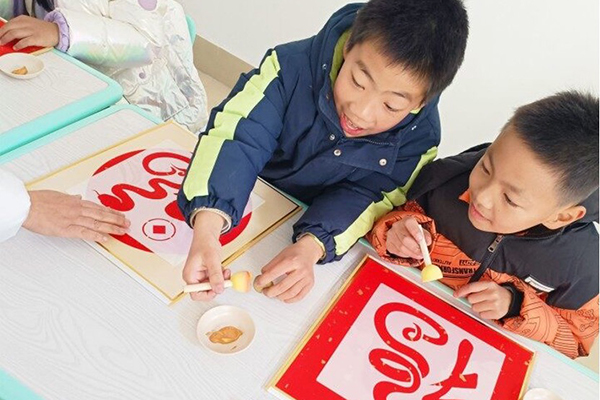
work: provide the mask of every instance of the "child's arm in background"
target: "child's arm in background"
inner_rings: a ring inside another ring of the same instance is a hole
[[[293,71],[285,75],[280,66],[279,55],[275,49],[267,53],[259,68],[241,76],[227,99],[212,111],[205,134],[201,135],[178,197],[179,206],[185,218],[194,229],[194,239],[183,272],[184,279],[188,284],[196,283],[208,275],[214,292],[208,294],[210,298],[192,297],[198,300],[208,300],[220,292],[223,282],[219,247],[213,239],[207,242],[197,239],[201,235],[218,238],[223,228],[224,232],[239,223],[258,175],[272,156],[276,148],[283,125],[283,117],[288,103],[286,85],[295,85]],[[216,217],[221,218],[217,224]]]
[[[181,21],[185,24],[185,17],[183,11],[179,5],[173,6],[171,1],[158,0],[154,8],[145,7],[138,0],[118,0],[112,1],[83,0],[79,1],[68,1],[47,15],[46,19],[57,22],[62,27],[59,21],[64,21],[68,29],[68,48],[60,48],[70,55],[87,64],[111,68],[130,68],[150,64],[160,48],[164,47],[167,36],[164,31],[165,27],[162,21],[164,10],[159,9],[167,4],[170,11],[181,14]],[[173,29],[185,29],[185,27],[169,27]]]
[[[84,0],[80,1],[70,1],[49,13],[43,21],[27,16],[20,16],[11,20],[0,29],[0,43],[5,43],[15,39],[20,41],[15,46],[16,50],[29,46],[53,46],[88,64],[111,68],[128,68],[150,64],[153,58],[158,57],[159,50],[167,45],[165,29],[181,31],[180,37],[184,39],[189,37],[185,23],[185,15],[180,5],[173,0],[159,0],[155,8],[143,7],[138,0],[116,0],[108,2],[103,1]],[[180,21],[181,25],[165,26],[164,15],[168,12],[170,21]]]

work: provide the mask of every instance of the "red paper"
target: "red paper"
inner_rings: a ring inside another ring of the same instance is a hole
[[[289,365],[275,382],[271,390],[288,398],[299,400],[327,399],[332,400],[517,400],[525,387],[534,356],[533,352],[417,285],[388,269],[371,258],[367,258],[324,317],[290,361]]]

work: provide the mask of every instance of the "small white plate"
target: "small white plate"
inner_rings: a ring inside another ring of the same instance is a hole
[[[223,305],[211,309],[202,315],[198,322],[197,329],[197,335],[200,342],[207,348],[213,352],[226,355],[237,353],[247,348],[253,341],[255,334],[255,326],[253,321],[249,314],[244,310],[236,306]],[[209,339],[210,333],[217,331],[227,326],[233,326],[243,332],[239,339],[234,342],[227,344],[212,343]]]
[[[7,54],[0,57],[0,70],[12,78],[24,80],[25,79],[32,79],[39,75],[44,69],[44,62],[38,57],[30,54],[16,53],[10,53],[12,54]],[[28,71],[25,75],[14,74],[12,71],[23,67],[26,67]]]
[[[535,388],[526,392],[525,397],[524,395],[523,400],[562,400],[561,398],[552,392],[546,389],[540,388]]]

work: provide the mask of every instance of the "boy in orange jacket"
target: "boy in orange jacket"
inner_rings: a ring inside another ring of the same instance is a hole
[[[423,264],[418,242],[420,235],[418,224],[423,225],[425,238],[430,247],[432,261],[441,268],[444,275],[442,282],[454,289],[456,297],[466,297],[475,312],[483,318],[497,320],[504,328],[549,345],[572,358],[587,355],[598,332],[598,232],[594,222],[598,223],[599,104],[597,98],[575,92],[564,92],[518,108],[494,142],[433,163],[424,168],[409,193],[409,201],[377,222],[368,238],[383,259],[403,265],[416,266]]]

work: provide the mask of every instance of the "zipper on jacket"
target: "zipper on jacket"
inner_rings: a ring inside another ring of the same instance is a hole
[[[488,246],[486,255],[482,261],[479,267],[471,277],[468,282],[470,283],[478,281],[485,272],[493,260],[494,258],[494,253],[497,249],[505,236],[501,234],[498,234],[492,243]]]
[[[493,242],[492,242],[488,248],[488,252],[490,253],[494,253],[494,252],[504,237],[504,235],[499,235],[501,234],[497,235]],[[491,256],[489,255],[488,255],[484,261],[487,260],[487,257]]]

